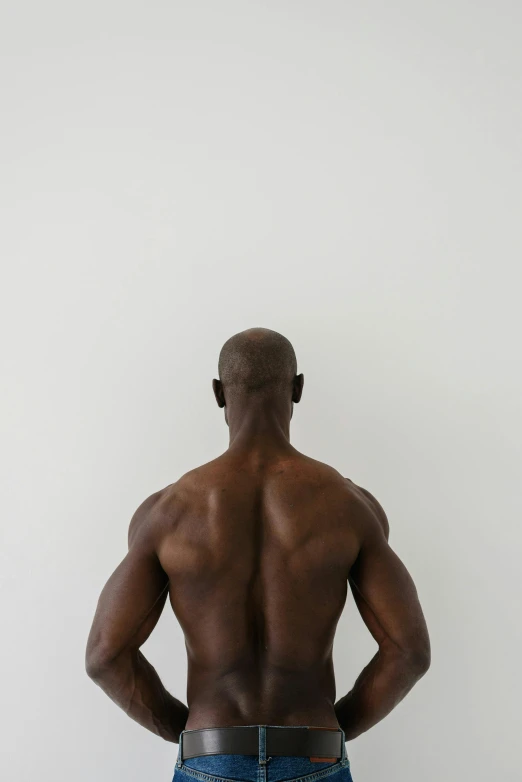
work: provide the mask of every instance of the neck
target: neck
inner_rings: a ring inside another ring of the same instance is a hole
[[[229,428],[229,450],[272,451],[285,450],[291,448],[290,441],[290,421],[292,413],[292,404],[289,398],[259,397],[251,396],[242,398],[238,396],[227,403],[227,420]]]

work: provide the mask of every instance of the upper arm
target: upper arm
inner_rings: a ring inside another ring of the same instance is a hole
[[[150,497],[138,508],[129,525],[129,547],[128,552],[109,578],[101,593],[87,643],[86,656],[87,665],[92,668],[109,663],[125,650],[138,649],[147,639],[157,623],[167,597],[169,580],[159,561],[156,551],[156,531],[154,509],[159,494]]]
[[[405,655],[421,666],[429,665],[430,655],[430,645],[427,627],[414,582],[403,562],[390,546],[381,521],[375,514],[365,511],[362,520],[362,538],[358,556],[350,571],[349,580],[357,607],[366,625],[381,648],[387,648]]]

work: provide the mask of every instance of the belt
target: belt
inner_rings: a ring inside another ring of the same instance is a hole
[[[266,729],[266,747],[265,756],[308,756],[311,760],[334,761],[342,757],[342,731],[337,729],[308,727],[272,726],[260,726]],[[180,760],[203,755],[228,754],[259,755],[260,741],[259,725],[188,730],[181,733]]]

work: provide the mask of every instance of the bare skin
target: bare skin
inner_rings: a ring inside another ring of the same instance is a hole
[[[168,741],[177,743],[182,729],[259,724],[342,727],[349,741],[381,721],[404,697],[430,666],[430,643],[425,620],[411,576],[388,542],[389,527],[385,512],[373,496],[329,466],[298,452],[289,442],[290,418],[303,389],[303,375],[298,375],[288,396],[228,397],[224,414],[230,430],[230,446],[225,453],[148,498],[135,513],[129,527],[129,551],[102,590],[87,645],[86,664],[88,674],[130,717]],[[188,665],[187,707],[167,692],[140,649],[156,625],[168,597],[185,636]],[[332,654],[336,626],[346,600],[349,585],[363,620],[379,647],[347,695],[337,700]],[[219,407],[226,403],[220,381],[212,382]]]

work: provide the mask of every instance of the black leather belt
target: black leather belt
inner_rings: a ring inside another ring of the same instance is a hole
[[[266,757],[275,756],[305,756],[333,761],[342,757],[342,731],[335,729],[308,727],[266,726]],[[228,754],[259,755],[259,726],[239,726],[182,731],[181,760],[203,755]]]

